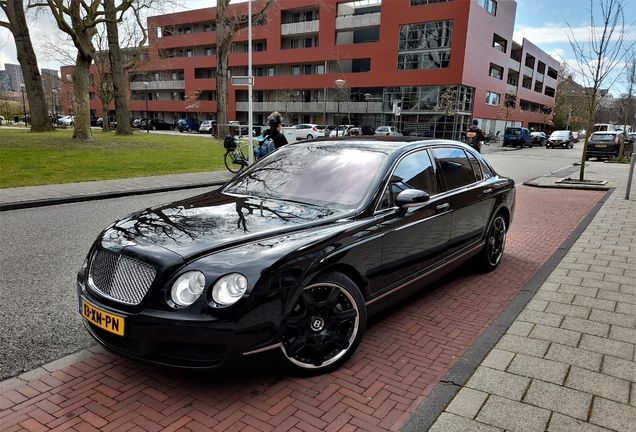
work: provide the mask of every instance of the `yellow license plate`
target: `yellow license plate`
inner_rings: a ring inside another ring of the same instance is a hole
[[[124,327],[125,319],[123,317],[106,312],[93,306],[80,296],[79,301],[80,312],[85,319],[97,326],[109,332],[122,336],[124,336]]]
[[[605,144],[596,144],[596,148],[605,148],[608,146]]]

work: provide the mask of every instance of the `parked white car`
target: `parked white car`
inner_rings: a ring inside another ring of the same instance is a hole
[[[377,127],[374,133],[375,136],[404,136],[399,132],[395,126],[380,126],[378,127]]]
[[[212,133],[213,131],[213,125],[217,122],[214,122],[210,120],[206,120],[201,123],[201,124],[199,128],[199,133]]]
[[[351,125],[339,125],[334,129],[330,131],[329,137],[346,136],[350,135],[350,130],[355,126]]]
[[[296,139],[312,139],[320,137],[324,137],[324,129],[319,129],[319,125],[313,124],[300,124],[296,126]]]
[[[59,119],[58,123],[59,125],[68,126],[73,126],[74,124],[74,116],[65,116],[60,119]]]

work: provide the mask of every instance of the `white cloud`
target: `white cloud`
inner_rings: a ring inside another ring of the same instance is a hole
[[[568,35],[580,43],[584,43],[588,41],[592,28],[586,25],[582,25],[577,27],[569,27],[565,24],[546,23],[541,27],[520,26],[515,29],[514,36],[514,40],[520,41],[525,38],[531,41],[536,45],[569,43]],[[632,41],[636,40],[636,29],[632,29],[624,34],[625,41]],[[603,29],[598,27],[594,29],[598,34],[602,34]],[[616,40],[619,34],[615,31],[613,39]]]

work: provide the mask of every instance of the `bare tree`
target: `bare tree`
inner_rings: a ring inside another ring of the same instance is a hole
[[[579,181],[584,181],[584,174],[587,148],[587,144],[591,135],[590,130],[599,100],[599,93],[603,85],[609,81],[610,76],[623,60],[625,55],[624,47],[627,34],[630,32],[631,26],[625,26],[625,0],[598,0],[600,12],[595,11],[596,0],[590,0],[590,31],[587,43],[577,41],[572,27],[568,25],[570,29],[567,35],[577,63],[577,71],[585,86],[586,91],[588,132],[583,147]],[[596,25],[598,18],[600,25]]]
[[[504,98],[504,99],[499,102],[496,115],[496,118],[504,120],[504,130],[507,126],[507,122],[509,118],[514,117],[519,110],[516,103],[517,99],[517,95],[512,93],[507,93]]]
[[[233,39],[237,31],[248,27],[249,19],[247,15],[239,15],[235,14],[235,9],[230,11],[228,7],[231,0],[217,0],[217,33],[216,38],[217,50],[216,57],[217,61],[216,76],[217,104],[217,123],[219,126],[220,137],[229,134],[229,127],[223,125],[227,125],[229,121],[228,116],[228,58]],[[260,22],[266,19],[268,11],[275,2],[275,0],[260,0],[253,2],[252,7],[254,11],[254,5],[260,11],[252,14],[252,23]]]
[[[25,80],[24,84],[29,102],[32,126],[30,131],[37,132],[43,132],[55,130],[55,129],[48,115],[48,109],[42,83],[42,78],[38,66],[37,60],[30,36],[28,25],[22,0],[0,0],[0,8],[7,17],[7,21],[0,21],[0,26],[8,29],[13,35],[16,46],[18,61],[22,69]]]

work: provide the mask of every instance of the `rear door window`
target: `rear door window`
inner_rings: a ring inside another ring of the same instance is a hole
[[[463,149],[452,147],[443,147],[433,149],[436,160],[445,181],[447,190],[451,190],[463,187],[475,183],[476,179],[471,162],[470,162],[466,153]]]

